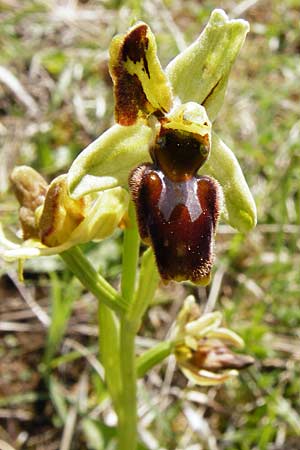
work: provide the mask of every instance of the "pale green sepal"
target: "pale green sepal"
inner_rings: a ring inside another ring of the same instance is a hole
[[[255,203],[237,159],[234,154],[226,144],[214,133],[212,135],[212,145],[210,157],[203,167],[200,172],[206,175],[210,175],[216,179],[220,184],[222,188],[224,196],[224,204],[223,215],[226,222],[241,232],[247,232],[256,226],[257,220],[257,213]]]
[[[130,171],[141,163],[150,161],[149,148],[154,137],[154,131],[142,121],[141,121],[134,125],[128,126],[114,125],[82,151],[72,164],[68,174],[68,182],[70,193],[73,198],[78,198],[91,192],[109,189],[118,186],[127,186],[128,178]]]
[[[179,97],[182,103],[194,101],[204,105],[207,111],[209,118],[213,121],[222,105],[229,75],[232,66],[244,42],[246,35],[249,30],[249,25],[247,21],[241,19],[237,20],[229,20],[224,11],[220,9],[216,9],[212,13],[207,25],[197,40],[168,64],[166,71],[172,86],[174,95]]]
[[[39,240],[33,239],[29,239],[24,242],[22,240],[18,245],[15,240],[11,241],[4,232],[4,231],[2,226],[0,222],[0,248],[1,256],[4,260],[9,261],[14,261],[20,259],[26,259],[34,257],[43,256],[48,256],[56,254],[62,252],[66,250],[71,246],[69,242],[63,244],[56,247],[47,247],[42,244]]]

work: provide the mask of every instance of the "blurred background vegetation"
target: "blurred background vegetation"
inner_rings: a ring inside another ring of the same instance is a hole
[[[164,65],[198,36],[214,7],[224,8],[231,18],[242,17],[250,21],[251,31],[233,70],[225,103],[215,125],[223,139],[237,154],[257,203],[260,224],[246,237],[221,223],[217,239],[214,279],[210,287],[197,289],[187,284],[172,284],[159,290],[138,338],[138,351],[152,346],[157,340],[164,339],[186,294],[194,293],[200,303],[205,304],[207,299],[223,312],[226,324],[244,337],[247,352],[256,358],[256,364],[233,381],[217,388],[197,388],[189,386],[170,361],[153,370],[139,385],[139,405],[141,449],[156,450],[230,450],[239,449],[300,450],[300,190],[300,32],[300,0],[201,1],[197,0],[0,0],[0,221],[15,230],[17,226],[17,205],[9,188],[9,173],[16,164],[32,165],[49,180],[67,170],[74,156],[113,123],[113,103],[112,86],[107,67],[109,44],[113,35],[125,31],[136,18],[145,20],[156,34],[160,58]],[[116,417],[112,411],[96,358],[97,350],[96,302],[64,269],[59,258],[44,258],[26,263],[25,285],[18,281],[15,266],[0,261],[0,438],[16,449],[41,450],[113,449]],[[117,285],[120,265],[120,236],[117,232],[114,238],[97,245],[86,245],[84,250],[102,273]],[[42,372],[46,361],[52,367],[51,378],[46,382]]]

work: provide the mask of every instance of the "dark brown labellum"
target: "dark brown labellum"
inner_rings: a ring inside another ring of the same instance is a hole
[[[177,281],[190,280],[196,283],[206,285],[209,281],[213,258],[213,241],[216,224],[219,214],[219,187],[216,181],[206,176],[201,177],[195,176],[190,176],[182,181],[173,181],[161,170],[154,165],[144,165],[135,168],[130,177],[129,184],[136,207],[140,233],[143,240],[153,246],[159,271],[163,279],[167,281],[172,279]]]

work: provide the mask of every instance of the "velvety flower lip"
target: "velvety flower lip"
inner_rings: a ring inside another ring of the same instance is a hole
[[[222,320],[222,314],[217,311],[201,315],[200,309],[196,303],[194,296],[188,296],[185,301],[176,321],[175,325],[171,333],[171,338],[174,343],[174,353],[178,364],[180,368],[190,382],[203,386],[210,386],[220,384],[238,375],[238,371],[247,367],[254,363],[254,359],[250,356],[236,353],[232,351],[230,347],[234,347],[239,349],[243,348],[244,344],[243,340],[233,331],[221,326]]]
[[[137,166],[151,161],[150,151],[167,117],[169,125],[191,132],[199,125],[203,126],[190,113],[189,120],[185,120],[191,104],[199,104],[206,112],[210,123],[214,121],[222,105],[231,68],[242,46],[249,28],[249,23],[241,19],[229,20],[224,11],[217,9],[212,12],[208,23],[197,40],[170,62],[164,72],[156,55],[156,45],[154,36],[147,24],[138,21],[125,35],[115,36],[110,51],[110,70],[113,81],[116,106],[115,111],[116,124],[85,149],[72,164],[68,174],[68,185],[72,197],[78,198],[91,192],[119,186],[128,188],[128,174]],[[200,174],[213,176],[219,183],[223,190],[224,202],[222,213],[224,220],[239,231],[246,232],[256,225],[256,207],[240,166],[234,154],[218,136],[210,131],[210,153],[205,164],[200,169]],[[177,114],[177,124],[174,118],[181,107],[184,112],[180,120]]]

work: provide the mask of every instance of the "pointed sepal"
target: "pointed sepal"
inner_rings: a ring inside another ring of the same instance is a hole
[[[115,125],[109,129],[80,153],[73,163],[68,174],[68,183],[71,196],[78,198],[91,192],[104,190],[119,186],[128,186],[128,173],[142,162],[150,161],[149,148],[154,138],[155,132],[142,121],[139,121],[136,125],[128,126]]]
[[[174,96],[178,96],[182,103],[184,102],[193,101],[197,102],[205,107],[209,117],[213,121],[216,117],[223,102],[224,97],[231,68],[244,42],[246,35],[249,30],[249,25],[247,21],[241,19],[235,20],[229,20],[227,16],[223,10],[217,9],[212,12],[208,23],[198,39],[170,62],[166,69],[166,73],[172,85]]]

